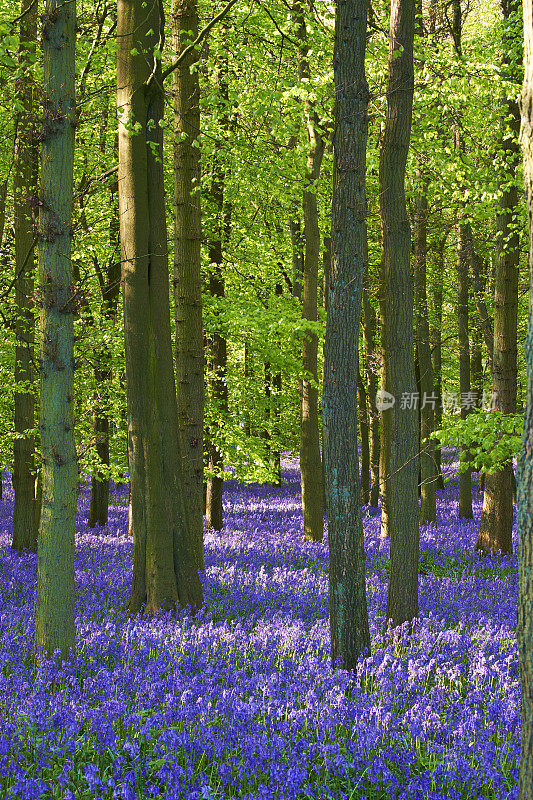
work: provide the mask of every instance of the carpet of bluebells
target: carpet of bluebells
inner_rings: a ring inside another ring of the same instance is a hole
[[[285,462],[283,487],[225,485],[225,531],[206,535],[205,609],[195,617],[128,618],[125,610],[131,578],[132,543],[127,536],[126,489],[115,489],[107,528],[87,529],[88,484],[81,489],[77,530],[77,653],[60,667],[50,661],[35,667],[33,657],[36,556],[11,553],[13,497],[6,480],[0,510],[0,798],[120,799],[151,798],[298,800],[332,798],[435,800],[442,798],[516,798],[520,736],[520,691],[516,641],[517,557],[481,558],[473,552],[482,499],[476,486],[474,521],[458,520],[458,488],[449,464],[450,481],[438,500],[438,521],[421,529],[420,615],[413,637],[387,635],[384,617],[387,587],[388,541],[380,539],[379,510],[363,509],[372,651],[355,675],[332,670],[329,662],[327,543],[303,542],[297,464]]]

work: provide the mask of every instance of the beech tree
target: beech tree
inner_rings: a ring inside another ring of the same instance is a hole
[[[323,420],[324,466],[328,520],[329,560],[329,597],[332,665],[353,670],[361,653],[370,651],[370,645],[365,576],[365,555],[362,522],[359,469],[357,453],[357,404],[358,346],[363,280],[365,266],[366,210],[365,182],[369,92],[365,74],[365,59],[367,16],[367,0],[347,0],[336,5],[334,61],[335,115],[331,251],[332,255],[327,283],[328,305],[324,353]]]
[[[44,62],[43,69],[43,112],[38,237],[39,263],[39,299],[41,307],[41,353],[40,420],[43,486],[41,525],[39,533],[36,614],[36,645],[43,648],[50,657],[58,649],[64,658],[74,646],[75,636],[74,613],[74,550],[78,470],[74,435],[73,392],[74,364],[74,337],[73,324],[75,300],[72,282],[71,256],[75,109],[75,54],[76,0],[47,0],[44,13],[42,42]]]
[[[382,268],[380,291],[382,327],[382,389],[394,398],[394,403],[382,413],[380,480],[382,488],[382,504],[386,511],[386,530],[391,540],[389,585],[386,616],[395,627],[416,617],[418,613],[419,512],[418,503],[418,411],[410,399],[416,396],[413,331],[413,290],[410,266],[411,238],[405,198],[405,172],[410,140],[414,83],[413,50],[415,15],[414,0],[392,0],[391,6],[386,116],[380,153],[379,178],[382,233]]]
[[[163,44],[164,13],[161,0],[147,7],[143,0],[119,0],[117,26],[117,107],[119,118],[119,207],[124,307],[125,348],[132,525],[135,544],[133,580],[129,609],[134,613],[145,607],[147,612],[174,608],[177,604],[199,608],[203,600],[183,497],[182,469],[170,324],[169,283],[163,164],[163,138],[161,124],[164,109],[163,78],[159,54]]]
[[[528,206],[529,230],[529,308],[526,347],[527,380],[526,403],[522,448],[519,460],[517,503],[519,544],[518,556],[519,572],[519,590],[517,630],[522,692],[522,729],[519,786],[519,800],[533,800],[533,4],[532,0],[525,0],[523,5],[524,43],[524,63],[525,71],[521,99],[521,140],[524,158],[524,177]]]
[[[23,70],[18,99],[20,106],[16,122],[16,146],[13,181],[15,249],[15,290],[16,320],[14,426],[17,437],[14,442],[13,479],[14,494],[13,549],[35,551],[37,547],[38,519],[35,494],[35,447],[32,432],[35,422],[35,401],[33,389],[35,328],[33,310],[33,300],[36,247],[34,228],[34,210],[38,204],[38,151],[35,88],[33,73],[36,54],[38,7],[38,0],[21,0],[19,63]]]
[[[201,250],[200,153],[198,141],[200,126],[198,53],[193,50],[189,57],[182,62],[173,74],[175,131],[174,154],[174,192],[175,214],[174,286],[176,331],[177,400],[182,454],[184,461],[182,469],[185,501],[189,517],[189,523],[199,568],[204,568],[203,529],[203,443],[204,365],[201,282]],[[179,54],[198,34],[198,6],[196,0],[173,0],[172,9],[174,51]]]

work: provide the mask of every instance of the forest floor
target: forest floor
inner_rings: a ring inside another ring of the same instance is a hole
[[[331,669],[329,662],[327,543],[303,542],[297,463],[286,461],[283,487],[225,484],[225,531],[206,535],[205,609],[193,620],[189,616],[128,619],[124,609],[131,581],[132,543],[127,537],[126,490],[114,492],[108,527],[97,531],[87,529],[88,484],[82,488],[79,502],[76,572],[77,594],[77,654],[60,667],[48,662],[36,669],[32,660],[36,571],[36,556],[16,556],[10,549],[13,501],[9,485],[0,508],[0,798],[40,798],[134,800],[138,798],[254,798],[282,800],[312,798],[364,799],[516,798],[520,736],[520,687],[515,633],[518,585],[516,557],[481,558],[473,552],[482,500],[476,485],[474,521],[458,520],[457,481],[449,464],[450,481],[438,499],[438,522],[421,528],[420,618],[413,637],[391,641],[384,628],[388,542],[380,539],[379,510],[363,509],[372,651],[354,676]]]

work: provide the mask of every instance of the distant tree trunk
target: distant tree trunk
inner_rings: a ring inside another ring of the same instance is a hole
[[[44,110],[41,137],[42,149],[39,227],[39,288],[42,310],[40,419],[43,484],[42,513],[38,544],[38,561],[35,642],[51,657],[57,648],[65,659],[75,643],[74,572],[74,549],[78,471],[74,433],[73,394],[74,362],[74,340],[73,319],[75,307],[72,284],[71,253],[73,190],[75,101],[75,53],[76,5],[55,0],[46,0],[42,40],[44,60],[43,81]]]
[[[414,80],[413,49],[415,15],[414,0],[392,0],[390,26],[387,98],[387,109],[380,156],[379,182],[383,245],[381,287],[383,371],[382,388],[395,398],[395,404],[383,412],[381,448],[386,454],[380,465],[384,469],[382,479],[382,503],[386,508],[388,533],[391,539],[390,572],[386,617],[395,627],[418,616],[419,511],[418,500],[418,411],[410,402],[402,409],[402,397],[413,397],[416,390],[413,339],[413,291],[410,268],[411,237],[405,199],[405,169],[410,140]]]
[[[15,432],[21,436],[14,441],[13,479],[14,497],[13,550],[36,552],[38,529],[35,525],[35,456],[34,437],[25,433],[35,427],[35,402],[32,390],[35,335],[33,302],[35,263],[34,208],[37,204],[38,188],[38,151],[36,131],[36,110],[34,102],[33,59],[36,54],[38,7],[38,0],[21,0],[19,63],[23,72],[19,82],[18,99],[22,108],[16,118],[16,146],[13,181],[15,246],[15,301],[16,309],[15,334],[15,369],[14,422]]]
[[[282,374],[277,370],[272,377],[272,406],[273,432],[275,439],[275,445],[272,451],[272,465],[274,473],[273,485],[281,486],[281,453],[279,447],[280,434],[281,408]],[[275,289],[275,296],[280,297],[283,293],[283,287],[281,283],[277,283]]]
[[[458,324],[459,362],[460,395],[462,399],[471,392],[470,373],[469,318],[469,285],[468,262],[468,237],[467,224],[463,222],[459,224],[457,257],[456,266],[458,285],[457,314]],[[459,473],[459,507],[458,514],[460,518],[473,518],[471,483],[471,470]],[[471,410],[466,403],[461,402],[461,418],[466,419]],[[460,142],[460,137],[456,140]]]
[[[420,398],[420,493],[421,500],[420,513],[420,523],[424,524],[436,520],[436,500],[437,476],[434,441],[430,438],[435,429],[435,400],[433,367],[431,357],[426,281],[427,255],[427,189],[422,178],[422,189],[416,201],[415,232],[415,286],[417,321],[417,347],[419,368]]]
[[[357,378],[357,399],[358,405],[359,427],[361,438],[361,474],[360,478],[361,494],[361,505],[367,505],[369,501],[370,483],[370,477],[369,473],[370,465],[369,430],[367,411],[367,395],[364,383],[359,371]]]
[[[520,247],[518,227],[519,198],[516,180],[519,155],[520,110],[517,101],[506,96],[503,103],[504,130],[501,145],[503,152],[503,167],[499,178],[501,193],[501,206],[498,216],[499,250],[496,268],[494,302],[494,342],[492,387],[496,400],[496,411],[513,415],[516,411],[517,379],[517,320]],[[486,553],[497,551],[512,553],[513,497],[514,479],[512,463],[485,477],[484,498],[476,549]],[[509,55],[511,47],[516,44],[508,34],[503,35],[503,71],[510,80],[511,59]],[[502,0],[501,5],[504,19],[508,20],[510,13],[518,7],[517,0]]]
[[[443,296],[444,256],[445,239],[442,239],[436,251],[435,275],[432,293],[435,325],[431,328],[430,337],[432,348],[432,360],[436,401],[435,410],[435,430],[440,430],[442,426],[442,318]],[[437,476],[437,489],[444,490],[444,482],[441,469],[442,461],[441,445],[435,447],[435,453]]]
[[[468,224],[469,261],[472,280],[472,288],[483,336],[486,346],[491,372],[492,374],[493,364],[494,338],[492,322],[488,312],[485,300],[485,286],[486,280],[483,270],[483,261],[475,251],[471,225]]]
[[[469,395],[471,390],[470,374],[469,327],[469,267],[471,251],[471,226],[462,213],[462,218],[458,227],[458,235],[456,269],[458,285],[457,316],[458,320],[459,374],[461,402],[461,418],[465,420],[471,409],[463,401],[464,395]],[[471,470],[459,473],[459,507],[458,514],[460,518],[472,518]],[[462,58],[462,17],[461,0],[452,0],[453,20],[451,30],[454,47],[458,57]],[[462,127],[462,110],[458,109],[459,123],[454,134],[454,142],[458,161],[460,161],[464,150],[464,139]]]
[[[289,226],[291,238],[292,254],[292,270],[293,274],[292,281],[292,295],[301,301],[302,297],[303,269],[304,258],[301,225],[299,219],[290,219]]]
[[[318,379],[318,338],[316,334],[307,332],[304,336],[302,348],[302,363],[305,374],[301,385],[301,436],[300,459],[304,538],[321,541],[323,535],[323,477],[319,435],[318,392],[316,383]],[[303,216],[304,220],[303,239],[305,249],[302,304],[303,319],[315,322],[317,318],[318,288],[318,269],[320,253],[320,237],[316,185],[319,178],[324,148],[324,143],[317,129],[317,115],[312,102],[305,100],[305,117],[308,141],[307,165],[303,195]],[[309,82],[310,74],[306,25],[301,1],[297,0],[294,5],[297,28],[296,35],[299,44],[298,53],[298,74],[301,81]]]
[[[370,654],[370,642],[365,579],[365,554],[362,523],[357,445],[357,405],[358,345],[362,286],[363,282],[366,202],[365,191],[368,91],[365,73],[365,57],[367,10],[365,1],[348,0],[337,4],[334,53],[335,118],[332,216],[332,256],[328,290],[329,297],[324,354],[323,421],[324,467],[326,486],[329,550],[329,599],[332,665],[353,671],[360,655],[366,651]]]
[[[95,257],[94,262],[100,284],[102,297],[101,312],[105,324],[113,327],[117,317],[120,283],[121,267],[119,254],[118,182],[111,187],[109,238],[111,251],[104,276]],[[94,371],[96,387],[93,416],[94,431],[96,438],[96,451],[100,461],[105,467],[109,467],[110,459],[109,437],[110,433],[110,412],[112,369],[112,351],[107,342],[101,346]],[[93,474],[91,481],[91,494],[88,521],[88,527],[105,526],[108,520],[109,494],[109,475]]]
[[[365,225],[365,269],[362,295],[363,311],[363,331],[365,347],[365,358],[366,366],[365,373],[368,390],[370,425],[370,467],[371,475],[370,484],[369,503],[371,507],[377,508],[379,499],[380,432],[379,417],[379,412],[376,406],[376,395],[378,387],[378,368],[379,358],[375,342],[377,322],[374,308],[369,296],[368,263],[368,254],[366,224]]]
[[[519,800],[533,800],[533,577],[533,4],[532,0],[526,0],[523,5],[524,18],[525,70],[521,101],[522,122],[521,139],[524,156],[524,176],[528,205],[529,229],[529,301],[528,330],[525,349],[527,372],[526,404],[522,448],[519,459],[518,480],[517,515],[519,541],[518,552],[519,579],[518,619],[517,631],[522,693],[522,727],[519,784]]]
[[[161,79],[161,61],[153,56],[154,48],[161,47],[164,15],[161,3],[152,3],[147,10],[144,0],[119,0],[117,14],[117,105],[119,113],[119,160],[118,171],[122,272],[124,295],[125,354],[128,409],[128,438],[134,554],[133,581],[129,606],[133,614],[144,608],[149,613],[162,609],[174,609],[177,603],[199,608],[203,600],[182,493],[181,459],[170,323],[169,284],[162,147],[163,133],[160,123],[163,115],[164,101]]]
[[[196,52],[178,67],[173,74],[175,131],[174,150],[175,247],[174,258],[177,388],[178,416],[183,459],[184,495],[198,567],[204,570],[203,519],[203,453],[204,365],[201,282],[201,256],[200,149],[197,141],[200,127],[199,90],[199,71],[194,66],[199,56]],[[172,11],[174,50],[180,54],[185,44],[198,35],[198,0],[173,0]]]

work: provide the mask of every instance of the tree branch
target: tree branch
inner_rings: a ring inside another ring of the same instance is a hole
[[[232,7],[236,4],[237,0],[229,0],[229,1],[222,11],[211,20],[200,32],[194,42],[183,50],[173,64],[163,71],[162,76],[163,81],[178,68],[183,61],[187,58],[201,42],[215,25],[225,17]]]

